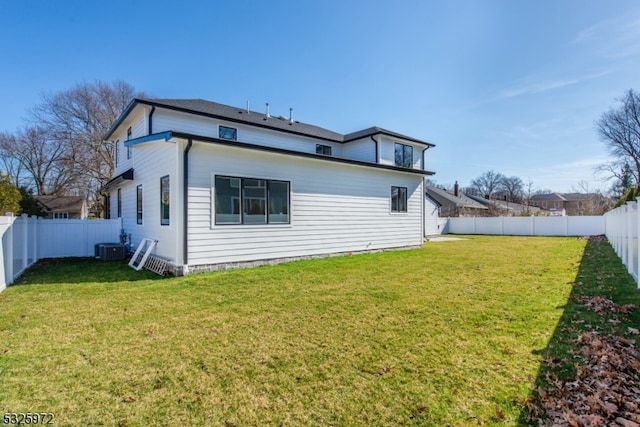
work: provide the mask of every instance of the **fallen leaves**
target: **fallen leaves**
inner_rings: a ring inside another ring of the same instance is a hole
[[[580,347],[580,352],[575,352],[579,361],[574,365],[575,377],[562,381],[554,374],[547,374],[547,389],[538,388],[536,397],[527,401],[526,406],[530,414],[528,421],[540,424],[578,427],[607,425],[611,426],[640,427],[640,353],[635,347],[635,340],[611,335],[603,336],[592,330],[579,335],[576,342]],[[573,299],[601,315],[630,313],[636,306],[630,304],[619,305],[608,299],[601,296],[580,296]],[[630,335],[640,335],[640,330],[628,327],[626,332]],[[553,368],[555,362],[545,358],[542,362]],[[610,324],[617,325],[622,323],[617,319],[609,319]],[[579,319],[571,323],[582,323]]]
[[[577,302],[588,307],[597,313],[611,312],[625,314],[631,311],[636,307],[632,304],[620,305],[616,304],[611,300],[601,296],[579,296],[574,298],[576,302]]]
[[[536,420],[540,422],[544,419],[554,425],[585,426],[615,425],[640,427],[640,353],[635,348],[632,341],[620,337],[610,336],[604,337],[592,332],[581,334],[578,340],[582,347],[583,364],[577,365],[575,378],[565,381],[560,381],[553,375],[548,375],[549,389],[538,388],[537,402],[533,403],[529,409],[534,415],[530,421]]]

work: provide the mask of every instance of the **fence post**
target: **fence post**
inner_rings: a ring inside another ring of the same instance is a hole
[[[5,272],[6,284],[9,285],[13,284],[14,272],[13,274],[14,268],[13,237],[13,228],[15,217],[14,219],[13,213],[9,212],[5,214],[9,219],[9,226],[6,233],[6,256],[5,258],[7,261],[5,265]]]
[[[28,215],[22,213],[21,218],[24,223],[21,239],[23,243],[22,260],[22,266],[21,271],[25,271],[28,266],[28,246],[29,242],[28,235]]]

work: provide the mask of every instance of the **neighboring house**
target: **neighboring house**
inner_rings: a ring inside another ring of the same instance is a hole
[[[488,207],[463,194],[456,183],[453,192],[448,191],[437,187],[427,186],[426,191],[426,197],[435,203],[439,205],[439,217],[460,217],[487,216],[488,211]]]
[[[490,214],[497,216],[511,216],[534,215],[542,213],[539,207],[496,199],[488,199],[478,196],[466,195],[481,204],[485,205],[489,210]]]
[[[169,260],[177,275],[241,265],[250,265],[332,254],[420,246],[424,237],[424,177],[434,173],[424,170],[425,152],[434,144],[376,127],[345,135],[294,120],[251,111],[202,100],[134,99],[106,134],[105,139],[114,142],[116,165],[114,177],[104,188],[109,217],[122,217],[124,233],[132,250],[145,238],[157,239],[155,255]]]
[[[533,195],[530,200],[531,205],[539,207],[542,209],[549,210],[552,215],[560,215],[564,213],[569,216],[592,215],[601,215],[610,207],[611,201],[599,193],[546,193]]]
[[[85,198],[80,196],[34,196],[41,208],[46,214],[45,218],[52,219],[83,219],[87,218],[87,203]]]

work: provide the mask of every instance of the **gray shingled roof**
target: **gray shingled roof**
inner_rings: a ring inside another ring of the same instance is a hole
[[[341,134],[316,126],[295,121],[291,121],[287,118],[280,116],[273,116],[267,117],[266,113],[261,113],[240,108],[200,99],[149,99],[151,103],[193,113],[245,123],[281,130],[298,133],[314,137],[337,142],[343,142],[343,137]]]
[[[222,119],[296,134],[341,143],[379,134],[384,134],[433,147],[433,144],[377,127],[373,127],[345,135],[314,125],[303,123],[280,116],[268,116],[264,113],[249,111],[245,108],[234,107],[210,101],[199,99],[134,99],[105,135],[105,140],[109,138],[114,131],[137,104],[141,104],[170,109],[187,113]]]
[[[438,201],[441,205],[448,204],[454,204],[460,208],[469,208],[482,209],[486,210],[489,208],[487,206],[483,205],[461,193],[457,196],[449,191],[439,188],[430,186],[426,186],[427,194],[431,197]]]

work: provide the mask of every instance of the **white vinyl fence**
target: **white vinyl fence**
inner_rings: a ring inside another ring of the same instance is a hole
[[[44,219],[24,216],[18,217],[9,215],[0,217],[0,235],[2,240],[0,248],[0,292],[10,284],[31,265],[40,259],[45,258],[74,257],[89,257],[95,255],[95,244],[102,243],[118,242],[122,226],[121,219],[101,220],[94,220]]]
[[[631,276],[639,283],[640,252],[638,248],[638,238],[640,234],[640,211],[636,202],[627,202],[627,204],[619,207],[608,212],[604,215],[606,222],[606,236],[615,251],[626,267]]]
[[[574,236],[601,235],[605,234],[605,221],[604,216],[532,216],[530,217],[470,217],[450,218],[446,229],[447,233],[458,234],[518,235],[531,236]]]

